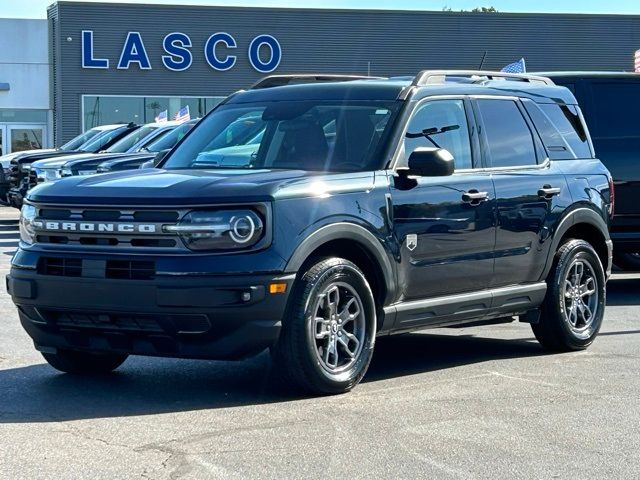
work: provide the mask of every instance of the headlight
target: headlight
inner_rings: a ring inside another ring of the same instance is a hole
[[[53,181],[60,178],[60,169],[48,168],[45,169],[41,168],[32,168],[35,172],[39,182]]]
[[[177,233],[191,250],[236,250],[249,248],[254,245],[263,237],[264,229],[264,224],[260,215],[252,210],[244,209],[236,210],[204,211],[194,211],[189,213],[176,225],[164,225],[163,230],[168,233]]]
[[[32,205],[24,203],[22,207],[21,212],[19,227],[20,233],[20,240],[28,244],[32,244],[35,240],[36,233],[35,232],[33,223],[36,217],[37,213],[37,209]]]
[[[62,168],[60,172],[62,177],[73,176],[73,173],[71,169],[69,168]]]
[[[20,167],[23,172],[29,172],[31,169],[31,164],[22,164]]]

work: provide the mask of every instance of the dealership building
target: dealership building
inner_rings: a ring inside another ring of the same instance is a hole
[[[11,127],[35,127],[44,145],[60,144],[88,128],[102,124],[133,121],[139,123],[151,121],[166,109],[170,118],[187,104],[192,118],[204,115],[231,92],[247,87],[264,75],[309,72],[383,75],[410,75],[427,68],[497,69],[525,57],[528,71],[569,70],[596,70],[633,71],[635,51],[640,48],[640,16],[606,15],[484,13],[253,8],[70,2],[60,1],[49,6],[46,20],[1,20],[4,39],[12,44],[0,53],[0,131],[6,147],[12,143]]]

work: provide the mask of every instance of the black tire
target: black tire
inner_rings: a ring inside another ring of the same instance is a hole
[[[357,266],[348,260],[337,258],[312,260],[295,282],[279,340],[272,350],[276,375],[289,387],[315,394],[335,394],[347,392],[357,385],[366,373],[373,353],[376,333],[376,311],[374,298],[365,276]],[[342,317],[350,318],[343,322]],[[355,317],[355,311],[361,312]],[[360,340],[354,342],[353,337]],[[344,357],[341,364],[340,356]]]
[[[41,353],[46,361],[54,368],[62,372],[79,375],[97,375],[110,373],[124,363],[128,356],[123,354],[101,353],[95,353],[70,350],[58,349],[56,353]]]
[[[618,253],[614,252],[614,257],[613,262],[616,266],[625,271],[629,271],[633,272],[640,271],[640,253],[622,252]]]
[[[531,325],[535,336],[542,346],[551,351],[568,351],[583,350],[593,343],[602,325],[606,300],[606,288],[605,273],[600,260],[592,246],[584,240],[570,239],[561,246],[555,256],[553,266],[547,278],[547,291],[539,323]],[[592,278],[593,283],[586,279],[584,284],[593,286],[572,288],[571,284],[577,277],[576,270],[581,263],[585,278]],[[580,316],[587,317],[586,310],[590,312],[589,320],[580,322]],[[583,296],[582,292],[587,292],[593,290],[595,296]],[[579,305],[581,300],[585,310],[580,307],[571,309],[571,305]],[[576,324],[572,322],[572,311],[575,312]]]

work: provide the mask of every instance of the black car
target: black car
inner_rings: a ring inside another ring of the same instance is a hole
[[[10,187],[7,194],[8,203],[16,208],[21,208],[23,199],[27,192],[34,185],[34,178],[30,178],[31,164],[37,161],[78,154],[96,153],[104,149],[108,148],[133,131],[139,128],[139,125],[131,123],[129,124],[118,124],[102,126],[96,129],[101,131],[83,144],[77,146],[75,150],[63,147],[55,150],[45,150],[40,153],[32,153],[19,156],[11,160],[11,166],[9,176]]]
[[[552,72],[547,74],[558,84],[570,89],[580,104],[590,131],[593,143],[598,157],[610,171],[614,179],[616,198],[616,211],[612,222],[610,235],[614,243],[614,263],[623,270],[640,271],[640,91],[640,76],[636,73],[602,72]]]
[[[613,210],[612,178],[597,159],[573,94],[544,77],[487,72],[424,71],[411,79],[381,79],[328,76],[270,76],[250,90],[233,94],[197,124],[156,168],[66,179],[37,186],[28,195],[21,217],[21,241],[6,282],[24,327],[46,360],[62,372],[85,374],[115,370],[130,354],[193,358],[237,359],[271,348],[276,370],[292,385],[314,393],[339,393],[353,388],[365,375],[378,336],[434,327],[500,323],[517,319],[531,324],[536,337],[546,349],[561,351],[585,349],[593,342],[602,324],[612,249],[607,227]],[[224,167],[204,155],[218,137],[239,120],[258,116],[265,124],[259,147],[246,164]]]

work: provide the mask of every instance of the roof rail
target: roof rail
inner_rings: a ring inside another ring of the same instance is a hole
[[[376,79],[379,80],[386,79],[384,77],[352,75],[332,74],[292,74],[290,75],[275,75],[264,77],[250,87],[249,90],[268,88],[287,85],[295,83],[312,83],[335,82],[358,80]]]
[[[446,82],[448,77],[460,77],[467,78],[475,82],[482,82],[490,80],[497,80],[518,81],[548,85],[556,85],[553,81],[546,77],[536,75],[486,71],[476,70],[425,70],[418,73],[412,82],[412,86],[420,86],[438,84],[442,84]]]

